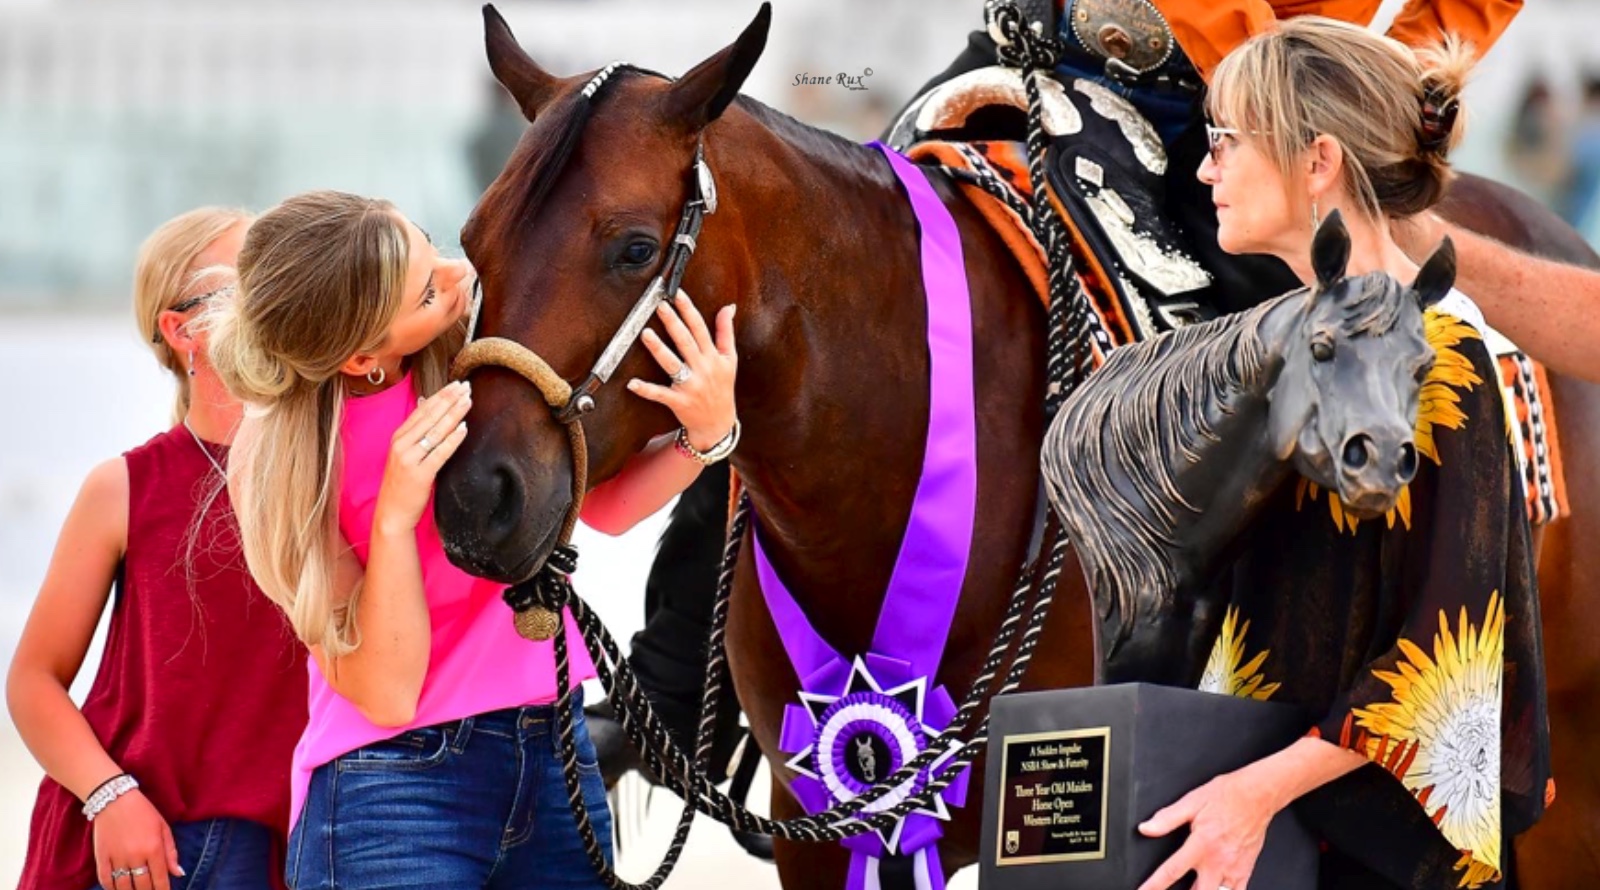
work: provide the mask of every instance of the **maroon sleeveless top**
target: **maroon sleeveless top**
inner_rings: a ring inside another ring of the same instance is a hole
[[[291,755],[307,719],[306,655],[280,610],[266,598],[247,573],[226,489],[218,490],[197,528],[196,514],[222,480],[189,431],[180,425],[125,454],[129,479],[127,549],[117,577],[102,662],[81,711],[110,756],[138,781],[142,792],[170,824],[225,818],[246,819],[272,828],[280,851],[286,849]],[[48,777],[40,784],[20,890],[92,887],[96,883],[91,828],[73,794]],[[284,856],[274,856],[274,884],[281,887]],[[227,449],[211,445],[212,455],[222,464]]]

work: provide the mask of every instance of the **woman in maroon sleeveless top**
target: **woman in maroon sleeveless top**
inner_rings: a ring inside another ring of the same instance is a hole
[[[52,561],[11,665],[7,686],[9,710],[24,740],[47,773],[35,807],[21,889],[57,890],[206,887],[281,887],[288,812],[290,759],[306,718],[305,655],[279,612],[246,574],[223,478],[226,452],[241,413],[204,359],[205,349],[187,325],[220,279],[212,266],[233,266],[250,219],[240,212],[204,208],[176,218],[155,232],[141,249],[136,274],[136,309],[142,335],[180,386],[174,428],[92,470],[66,520]],[[112,590],[110,625],[100,669],[80,711],[67,695]]]

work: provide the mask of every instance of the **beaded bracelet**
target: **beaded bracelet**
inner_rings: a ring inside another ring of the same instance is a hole
[[[91,822],[111,803],[118,798],[139,787],[138,783],[130,774],[122,773],[105,781],[90,794],[82,809],[83,815]]]
[[[722,460],[731,454],[739,442],[741,434],[741,425],[736,418],[729,433],[705,452],[701,452],[689,443],[686,428],[681,427],[675,440],[675,448],[682,456],[708,466]]]

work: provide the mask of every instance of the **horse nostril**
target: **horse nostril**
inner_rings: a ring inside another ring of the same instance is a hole
[[[493,469],[493,483],[490,501],[493,505],[487,524],[487,530],[492,538],[497,541],[504,540],[514,531],[520,518],[522,498],[520,482],[508,467],[502,465]]]
[[[1411,441],[1401,444],[1398,471],[1402,480],[1408,482],[1414,477],[1418,469],[1418,460],[1416,448]]]
[[[1359,470],[1367,464],[1369,457],[1369,448],[1370,440],[1365,434],[1353,436],[1347,441],[1342,450],[1342,460],[1349,469]]]

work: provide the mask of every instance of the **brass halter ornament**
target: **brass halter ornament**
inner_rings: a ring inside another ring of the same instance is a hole
[[[594,394],[606,383],[645,329],[658,306],[669,301],[678,291],[688,263],[695,250],[705,216],[715,212],[718,203],[715,183],[701,144],[697,142],[694,159],[693,194],[683,208],[663,266],[627,314],[583,381],[575,388],[556,373],[544,359],[517,341],[499,337],[475,339],[482,297],[481,285],[474,296],[468,327],[468,341],[451,366],[452,379],[464,379],[481,366],[497,366],[516,372],[534,386],[568,431],[573,471],[572,498],[555,548],[543,567],[531,578],[506,589],[505,598],[515,611],[518,633],[533,641],[550,640],[561,626],[560,614],[571,588],[567,577],[576,567],[576,552],[569,542],[587,491],[588,453],[581,418],[595,409]],[[613,62],[595,75],[582,90],[583,98],[592,103],[621,64]]]

